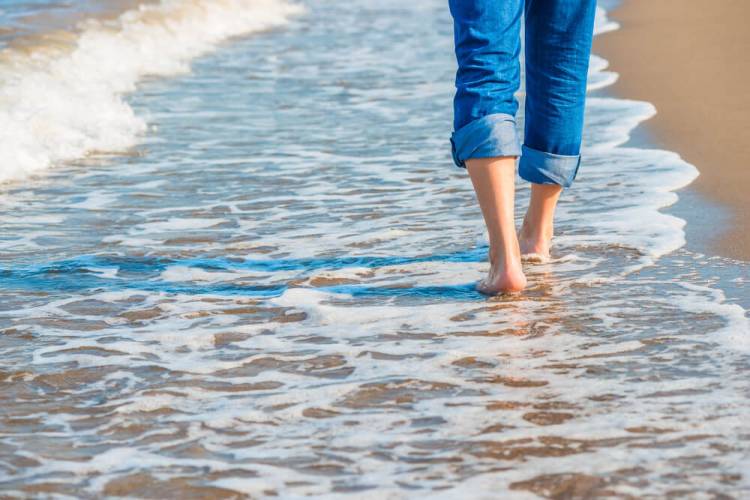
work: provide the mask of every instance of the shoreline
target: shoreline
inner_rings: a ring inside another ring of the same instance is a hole
[[[750,189],[750,96],[744,88],[750,73],[750,61],[744,52],[750,45],[750,31],[746,29],[746,15],[750,13],[750,4],[741,0],[723,0],[711,3],[707,0],[624,0],[607,14],[620,24],[620,29],[595,36],[593,52],[607,59],[611,67],[621,78],[607,89],[619,97],[651,102],[657,107],[657,115],[642,124],[656,147],[675,151],[699,170],[700,175],[689,187],[727,211],[726,225],[697,214],[687,222],[701,224],[715,238],[701,245],[722,256],[750,261],[750,232],[745,231],[744,221],[750,217],[750,203],[746,200]]]

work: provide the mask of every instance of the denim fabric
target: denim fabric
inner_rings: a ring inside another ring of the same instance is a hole
[[[587,77],[592,39],[596,0],[448,0],[454,23],[455,50],[458,66],[454,104],[454,131],[451,137],[452,158],[457,166],[464,167],[466,159],[501,156],[520,156],[519,175],[529,182],[570,186],[578,173]],[[524,136],[523,147],[518,138],[514,118],[519,105],[515,95],[520,85],[521,22],[525,27],[524,47],[526,88]]]
[[[502,113],[495,113],[472,121],[454,133],[451,139],[453,159],[458,165],[462,161],[458,158],[482,158],[498,156],[497,152],[502,151],[508,156],[517,156],[521,154],[520,146],[517,136],[515,119],[513,115]]]

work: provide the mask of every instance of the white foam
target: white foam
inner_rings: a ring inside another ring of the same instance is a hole
[[[433,159],[417,166],[389,153],[365,158],[337,151],[298,150],[279,142],[279,154],[293,152],[277,170],[238,161],[232,167],[257,179],[294,173],[294,198],[304,200],[303,212],[287,192],[251,191],[253,183],[220,182],[215,199],[180,199],[151,208],[117,190],[117,211],[128,208],[130,218],[102,241],[176,259],[165,270],[148,269],[142,278],[117,273],[118,267],[85,267],[125,287],[102,287],[81,292],[27,298],[5,313],[18,329],[40,338],[9,347],[11,356],[24,349],[33,375],[58,369],[63,361],[84,368],[107,365],[117,370],[81,387],[77,407],[107,404],[105,418],[38,407],[52,437],[101,443],[103,449],[88,462],[68,460],[14,437],[41,466],[20,468],[15,483],[35,484],[65,474],[99,497],[108,481],[144,470],[166,480],[190,468],[228,473],[210,484],[262,496],[273,487],[283,498],[338,498],[342,475],[306,471],[305,464],[351,466],[358,484],[378,487],[348,494],[361,498],[502,496],[512,483],[543,474],[585,473],[606,476],[628,467],[648,469],[640,483],[610,485],[614,495],[665,496],[671,483],[666,480],[698,457],[717,463],[710,469],[729,474],[740,468],[740,448],[730,446],[743,431],[747,385],[732,350],[703,351],[708,343],[747,347],[748,322],[741,307],[729,304],[718,290],[690,284],[691,262],[684,269],[665,258],[665,265],[627,276],[621,271],[634,261],[642,267],[684,244],[683,220],[658,211],[676,200],[674,190],[691,181],[698,172],[672,152],[624,147],[633,128],[656,112],[649,103],[596,98],[589,101],[584,161],[577,184],[562,198],[554,263],[529,267],[530,293],[510,298],[461,301],[438,295],[418,299],[375,295],[350,298],[345,292],[465,284],[481,277],[487,262],[454,262],[439,255],[486,241],[481,216],[466,178]],[[232,258],[220,271],[199,266],[203,255],[225,256],[231,248],[251,258],[300,264],[288,270],[259,272]],[[194,259],[179,261],[188,244],[166,248],[159,232],[209,230],[218,242],[202,244]],[[550,425],[532,423],[525,413],[538,410],[572,417]],[[291,284],[278,298],[255,297],[253,285]],[[472,454],[491,441],[512,454],[497,460]],[[140,421],[151,424],[135,438],[119,438],[118,427]],[[77,209],[107,208],[108,191],[81,201]],[[206,283],[248,284],[248,294],[229,295]],[[639,427],[670,427],[663,437],[627,430]],[[179,450],[194,442],[206,448],[212,459]],[[353,286],[328,289],[312,278],[338,279]],[[372,265],[339,257],[396,257]],[[160,189],[159,180],[137,184],[137,192]],[[519,403],[518,409],[490,410],[490,403]],[[598,76],[608,65],[594,56],[591,71]],[[536,456],[532,449],[562,450],[560,456]],[[384,401],[367,394],[369,384],[378,384]],[[330,417],[316,419],[305,410],[328,410]],[[717,478],[699,474],[695,478],[712,488]],[[352,217],[377,206],[377,218]],[[398,257],[428,255],[436,258],[402,262]],[[399,391],[414,399],[395,406]],[[84,318],[93,329],[69,327]],[[397,478],[422,489],[403,490]],[[254,471],[258,476],[235,474],[240,467]],[[308,259],[320,259],[321,265],[307,269]],[[346,398],[360,399],[361,408],[346,403]],[[584,282],[610,285],[585,289]],[[432,420],[424,428],[409,421]],[[141,413],[167,409],[154,417]],[[532,497],[514,489],[515,498]]]
[[[596,9],[594,30],[594,34],[597,35],[612,31],[619,29],[620,25],[616,22],[609,19],[607,15],[607,11],[603,8],[601,6],[597,6]]]
[[[139,135],[146,131],[146,122],[136,115],[123,96],[134,89],[144,76],[167,76],[187,72],[192,59],[210,51],[227,38],[259,31],[285,24],[290,16],[301,11],[301,7],[279,0],[163,0],[156,4],[144,4],[110,21],[89,20],[81,26],[82,30],[70,48],[50,46],[36,47],[32,52],[8,49],[0,53],[0,146],[4,160],[0,168],[0,182],[21,179],[61,162],[75,160],[96,152],[120,152],[135,145]]]
[[[611,85],[616,82],[619,76],[617,73],[610,71],[604,71],[608,68],[609,64],[607,60],[594,54],[592,54],[590,58],[590,63],[587,81],[587,89],[588,91],[599,89]]]
[[[161,273],[160,278],[172,282],[218,282],[229,281],[233,279],[241,278],[256,277],[258,273],[243,272],[231,271],[233,272],[207,271],[202,269],[179,265],[177,266],[169,266],[165,271]]]
[[[705,286],[684,282],[679,284],[689,292],[684,295],[678,295],[673,298],[674,303],[692,312],[699,312],[721,316],[727,322],[721,329],[711,332],[711,339],[744,353],[750,353],[750,321],[747,317],[744,308],[737,304],[726,303],[726,297],[723,291]]]
[[[207,218],[171,218],[163,221],[158,221],[141,224],[134,229],[133,233],[144,233],[148,234],[153,232],[172,231],[180,231],[206,229],[217,226],[225,222],[225,219]]]

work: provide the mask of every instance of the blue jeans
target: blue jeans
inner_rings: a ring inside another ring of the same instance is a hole
[[[521,178],[534,183],[570,186],[575,178],[580,164],[580,154],[587,76],[595,16],[596,0],[448,0],[454,23],[455,52],[458,64],[454,105],[454,131],[451,138],[453,160],[458,167],[465,167],[466,159],[506,156],[520,156],[518,169]],[[520,85],[521,21],[525,22],[525,103],[524,144],[520,144],[516,128],[515,115],[519,105],[515,95]]]

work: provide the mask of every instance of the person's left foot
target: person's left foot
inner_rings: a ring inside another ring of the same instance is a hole
[[[553,229],[551,225],[548,230],[540,230],[533,228],[528,224],[525,218],[519,232],[518,237],[522,261],[528,262],[543,263],[549,261],[551,242],[553,235]]]

